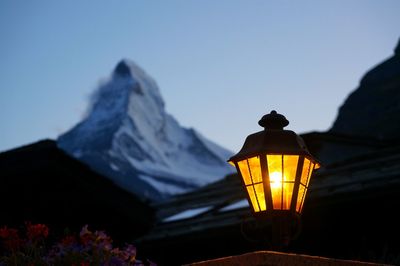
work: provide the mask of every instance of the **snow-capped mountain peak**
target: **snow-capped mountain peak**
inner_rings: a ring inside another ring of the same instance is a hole
[[[67,152],[113,180],[118,185],[142,197],[152,200],[159,200],[175,194],[189,191],[222,178],[233,170],[225,161],[232,153],[201,136],[196,130],[183,128],[179,124],[174,118],[165,111],[165,105],[155,81],[133,62],[125,59],[119,62],[115,68],[109,80],[98,88],[93,95],[87,117],[68,132],[59,137],[58,145]]]

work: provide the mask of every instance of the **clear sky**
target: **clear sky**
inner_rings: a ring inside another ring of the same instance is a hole
[[[283,1],[215,0],[119,1],[35,1],[1,0],[0,8],[0,151],[46,138],[55,138],[79,122],[85,112],[91,93],[101,80],[107,78],[118,61],[123,58],[132,59],[157,81],[169,112],[184,126],[195,128],[207,137],[235,152],[241,147],[246,136],[261,129],[256,123],[262,115],[274,109],[286,116],[291,123],[288,128],[300,133],[326,130],[331,126],[337,114],[337,110],[349,93],[356,88],[361,77],[366,71],[392,54],[400,35],[400,0]]]

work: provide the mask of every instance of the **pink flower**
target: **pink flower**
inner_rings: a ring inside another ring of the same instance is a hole
[[[109,251],[111,251],[112,247],[112,239],[103,231],[96,231],[95,234],[95,244],[96,244],[98,249]]]
[[[135,246],[134,246],[130,244],[128,244],[125,248],[124,250],[128,256],[129,257],[128,261],[132,263],[135,262],[136,258],[136,250]]]
[[[80,233],[80,237],[81,241],[84,245],[88,245],[92,243],[93,241],[93,233],[89,230],[88,229],[88,225],[84,225],[86,226],[83,226]]]
[[[87,225],[83,226],[80,232],[80,235],[81,237],[88,234],[92,234],[93,233],[89,230],[88,229],[88,225],[86,224]]]

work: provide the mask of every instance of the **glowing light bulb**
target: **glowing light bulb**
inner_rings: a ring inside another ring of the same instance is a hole
[[[282,173],[280,172],[273,172],[268,176],[270,177],[271,189],[280,189],[282,185]]]

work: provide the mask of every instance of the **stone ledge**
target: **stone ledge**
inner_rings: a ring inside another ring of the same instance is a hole
[[[349,260],[344,260],[313,256],[297,254],[276,252],[272,251],[255,251],[257,252],[248,253],[241,255],[221,258],[205,261],[192,263],[184,266],[240,266],[244,265],[267,266],[334,266],[360,266],[364,265],[369,266],[386,265],[388,264],[381,264],[364,262]]]

